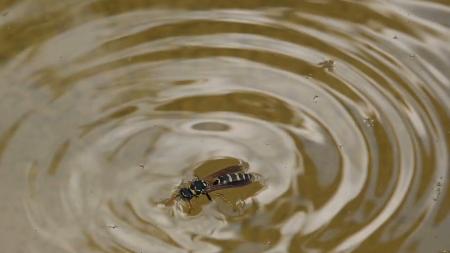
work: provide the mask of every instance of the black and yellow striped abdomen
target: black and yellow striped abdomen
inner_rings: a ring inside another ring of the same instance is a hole
[[[254,180],[254,176],[249,173],[238,172],[234,173],[231,173],[219,176],[216,179],[213,183],[213,185],[222,185],[235,184],[239,183],[246,184],[250,183]]]

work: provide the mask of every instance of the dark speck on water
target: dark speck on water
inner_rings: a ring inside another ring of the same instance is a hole
[[[317,64],[320,66],[324,69],[326,69],[328,71],[333,71],[335,67],[335,61],[333,60],[327,60],[323,61]]]
[[[313,97],[313,102],[316,103],[318,102],[319,95],[318,97],[317,95]]]

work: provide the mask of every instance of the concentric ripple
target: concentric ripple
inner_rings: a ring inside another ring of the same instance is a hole
[[[50,4],[36,11],[33,2],[18,1],[0,8],[0,117],[0,161],[2,226],[9,230],[5,238],[5,252],[109,252],[443,252],[450,249],[446,234],[450,232],[449,164],[450,124],[450,5],[423,1],[168,1],[45,1]],[[224,196],[209,203],[206,198],[193,199],[191,211],[164,203],[183,181],[189,180],[203,168],[203,174],[219,170],[223,163],[248,162],[249,172],[261,175],[261,183],[220,192]],[[239,212],[231,212],[227,202],[244,203]]]

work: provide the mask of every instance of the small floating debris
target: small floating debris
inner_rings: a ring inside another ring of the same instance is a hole
[[[364,123],[365,123],[367,127],[374,127],[375,125],[375,120],[370,118],[366,118],[364,119]]]
[[[315,95],[313,98],[313,103],[317,104],[319,97],[320,96]]]
[[[333,60],[326,60],[317,64],[320,66],[324,69],[328,71],[334,71],[335,65],[335,61]]]
[[[441,181],[443,180],[443,176],[442,178],[441,176],[436,184],[435,191],[435,197],[432,199],[435,201],[437,201],[441,194],[442,190],[441,191],[442,186],[442,182]]]

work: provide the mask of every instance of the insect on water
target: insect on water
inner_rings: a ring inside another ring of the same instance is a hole
[[[182,187],[178,189],[173,197],[169,201],[176,199],[179,199],[189,204],[191,210],[191,199],[200,197],[201,195],[205,195],[210,202],[212,199],[210,193],[219,190],[241,187],[251,184],[259,179],[259,175],[252,173],[247,173],[248,165],[249,164],[241,162],[240,164],[229,166],[213,173],[202,178],[196,176],[194,179],[188,182]],[[221,194],[216,195],[219,196],[227,202]]]

